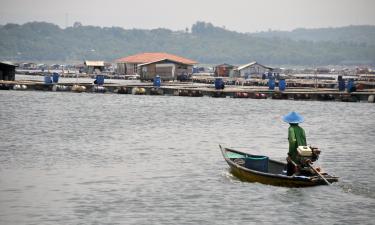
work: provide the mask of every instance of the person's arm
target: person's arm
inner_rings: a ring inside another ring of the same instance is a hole
[[[295,147],[296,145],[297,140],[296,139],[294,131],[295,130],[291,127],[289,127],[288,132],[289,147],[289,151],[293,148],[291,147]]]

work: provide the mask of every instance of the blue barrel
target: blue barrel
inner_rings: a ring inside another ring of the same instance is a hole
[[[339,91],[344,91],[345,89],[345,80],[342,79],[338,81],[338,85]]]
[[[99,85],[103,85],[104,83],[104,75],[97,75],[96,78],[96,84]]]
[[[270,78],[268,82],[269,91],[270,90],[274,90],[275,86],[275,80],[271,78]]]
[[[355,91],[355,84],[353,79],[349,79],[347,86],[347,90],[348,92],[352,92]]]
[[[161,79],[159,75],[156,75],[153,81],[153,86],[156,87],[160,87],[161,85]]]
[[[250,169],[262,172],[268,172],[268,162],[269,160],[267,156],[252,155],[245,158],[245,167]]]
[[[282,80],[279,80],[279,89],[280,91],[284,91],[286,88],[286,81],[284,79],[280,79]]]
[[[55,72],[54,72],[52,76],[53,83],[58,83],[59,78],[59,74]]]
[[[215,78],[215,89],[219,90],[220,89],[224,89],[224,82],[222,78]]]
[[[49,75],[45,75],[44,78],[44,83],[47,84],[51,84],[52,82],[51,76],[48,74]]]

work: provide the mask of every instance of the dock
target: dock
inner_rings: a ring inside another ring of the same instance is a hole
[[[273,90],[269,90],[267,86],[254,86],[226,85],[224,89],[220,90],[215,89],[214,85],[188,82],[176,82],[164,83],[159,87],[155,87],[150,83],[140,82],[128,84],[105,83],[104,85],[96,85],[92,83],[66,83],[48,84],[38,81],[4,81],[0,80],[0,90],[29,91],[79,92],[94,93],[119,94],[150,95],[188,96],[189,97],[202,97],[204,96],[218,98],[241,98],[264,99],[291,100],[305,100],[328,101],[353,102],[374,102],[375,89],[365,89],[353,92],[339,91],[334,88],[290,87],[283,91],[279,91],[277,87]]]

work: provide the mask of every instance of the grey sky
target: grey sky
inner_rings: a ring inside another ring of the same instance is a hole
[[[375,25],[375,0],[260,0],[256,1],[250,0],[233,0],[229,1],[211,0],[131,0],[66,0],[62,1],[48,0],[0,0],[0,24],[13,23],[23,23],[33,21],[45,21],[54,23],[64,28],[67,23],[70,27],[75,21],[79,21],[84,25],[109,26],[119,26],[125,28],[143,28],[148,29],[162,27],[174,30],[182,30],[198,21],[210,22],[217,26],[224,26],[229,29],[244,32],[264,31],[269,29],[276,30],[290,30],[302,27],[308,28],[331,27],[354,25]]]

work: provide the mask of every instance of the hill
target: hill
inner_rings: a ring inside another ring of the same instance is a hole
[[[41,61],[74,62],[81,61],[85,59],[99,59],[111,61],[121,57],[142,52],[149,52],[158,51],[176,54],[193,59],[202,63],[225,63],[242,64],[255,60],[265,64],[280,65],[313,65],[375,63],[375,26],[354,26],[339,28],[329,28],[310,30],[300,29],[289,32],[266,32],[249,34],[231,31],[215,26],[210,23],[200,22],[195,23],[190,30],[180,31],[174,31],[162,28],[149,30],[139,29],[125,29],[117,27],[109,27],[83,26],[77,22],[73,27],[62,29],[56,25],[43,22],[32,22],[21,25],[15,24],[7,24],[0,27],[0,60],[23,61]]]
[[[333,28],[329,28],[307,29],[301,28],[290,31],[274,31],[262,32],[250,34],[255,37],[263,37],[272,38],[276,37],[281,38],[287,38],[293,40],[304,40],[317,42],[320,41],[347,42],[363,44],[375,45],[375,26],[364,25],[362,26],[352,26]]]

